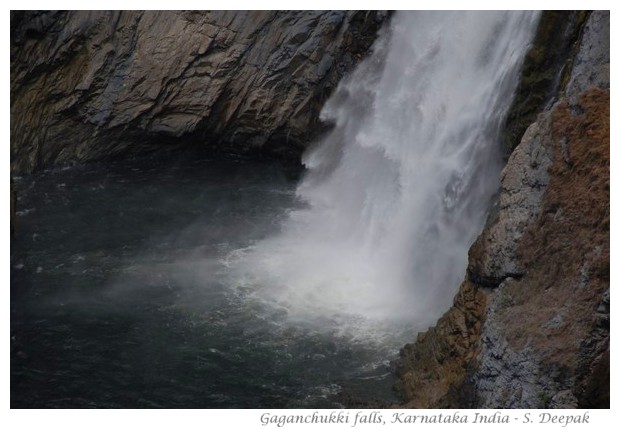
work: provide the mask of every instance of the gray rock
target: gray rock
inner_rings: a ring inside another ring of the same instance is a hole
[[[573,409],[578,407],[578,402],[572,391],[568,390],[564,390],[557,393],[551,398],[550,407],[554,409]]]
[[[148,11],[73,11],[69,12],[12,12],[11,17],[11,158],[13,172],[31,171],[45,165],[108,158],[176,148],[180,145],[195,144],[222,151],[239,153],[259,151],[295,159],[322,127],[317,116],[322,104],[336,84],[367,53],[386,14],[378,12],[304,11],[220,11],[198,12]]]
[[[579,50],[574,62],[566,92],[574,105],[577,95],[592,86],[606,89],[610,88],[610,11],[593,11],[588,19],[584,29]]]
[[[575,408],[578,404],[571,392],[572,379],[559,377],[556,372],[545,365],[544,358],[534,348],[528,347],[518,351],[512,348],[503,333],[503,324],[497,319],[497,315],[506,306],[504,290],[508,284],[517,281],[509,277],[491,294],[482,331],[477,369],[471,378],[475,387],[476,405],[482,408]],[[559,395],[563,392],[569,392],[571,396],[565,394]]]
[[[539,213],[542,198],[549,180],[547,170],[551,164],[549,128],[550,114],[547,112],[539,116],[538,120],[528,128],[520,143],[515,149],[501,175],[501,188],[496,217],[485,229],[470,250],[470,273],[479,283],[497,285],[508,276],[517,277],[523,274],[518,260],[517,248],[524,231]]]
[[[555,329],[560,327],[564,325],[564,319],[563,314],[559,313],[549,320],[543,325],[544,328],[551,329]]]

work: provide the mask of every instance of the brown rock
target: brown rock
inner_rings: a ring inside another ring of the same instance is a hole
[[[462,388],[465,383],[469,368],[475,356],[480,334],[481,324],[486,306],[486,296],[481,290],[469,281],[465,281],[461,286],[451,309],[440,318],[436,326],[431,328],[427,332],[419,334],[417,342],[404,347],[398,360],[396,373],[399,379],[396,388],[406,400],[404,407],[423,408],[440,408],[451,407],[464,401]]]

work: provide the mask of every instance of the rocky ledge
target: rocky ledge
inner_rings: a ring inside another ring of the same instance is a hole
[[[254,152],[298,159],[305,146],[321,129],[317,113],[337,82],[367,53],[386,14],[377,12],[304,11],[198,12],[148,11],[89,11],[51,12],[11,12],[11,167],[13,173],[29,172],[49,165],[107,159],[170,150],[191,145],[236,153]]]
[[[531,124],[512,153],[501,175],[501,189],[497,203],[481,235],[470,249],[468,271],[451,308],[427,332],[419,334],[417,341],[405,347],[397,364],[398,386],[407,407],[556,408],[609,408],[610,370],[609,352],[610,282],[609,235],[610,219],[609,12],[592,12],[585,21],[575,57],[570,58],[571,71],[560,88],[560,97]]]

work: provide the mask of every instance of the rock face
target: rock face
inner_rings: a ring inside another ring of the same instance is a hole
[[[31,171],[48,165],[106,159],[139,153],[160,152],[183,145],[198,144],[229,152],[243,153],[252,151],[296,158],[320,129],[318,113],[324,101],[343,75],[352,68],[369,49],[386,14],[377,12],[257,11],[250,12],[92,11],[67,12],[11,12],[11,166],[14,173]]]
[[[468,272],[452,307],[430,330],[402,350],[397,372],[400,379],[398,386],[410,407],[557,408],[586,408],[609,407],[609,227],[610,205],[609,180],[609,12],[594,12],[589,15],[563,96],[531,124],[512,153],[502,174],[498,205],[484,230],[470,250]]]
[[[519,144],[513,152],[501,175],[502,190],[499,197],[499,206],[492,221],[471,248],[469,266],[470,275],[478,284],[491,286],[499,284],[508,277],[522,277],[524,270],[517,254],[520,241],[527,226],[534,220],[541,210],[541,204],[549,178],[548,169],[552,162],[552,155],[549,141],[551,137],[549,133],[551,119],[549,115],[541,117],[528,128]]]
[[[531,47],[526,55],[521,73],[521,80],[515,92],[513,103],[508,115],[503,135],[503,150],[506,161],[519,142],[523,134],[530,124],[535,121],[538,113],[549,107],[550,101],[554,101],[560,89],[566,85],[566,81],[570,76],[576,51],[579,47],[579,38],[582,32],[584,23],[588,16],[588,12],[582,11],[545,11],[541,16],[538,28]]]

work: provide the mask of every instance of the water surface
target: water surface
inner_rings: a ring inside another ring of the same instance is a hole
[[[255,243],[278,231],[289,210],[301,206],[294,193],[300,170],[274,163],[217,159],[175,163],[128,162],[51,171],[17,179],[18,197],[18,230],[11,247],[11,407],[201,407],[222,408],[343,407],[342,396],[393,400],[388,362],[400,345],[398,337],[384,343],[347,337],[338,326],[289,320],[286,309],[255,299],[231,271],[231,263]]]

